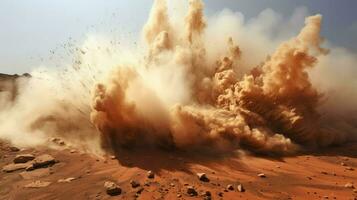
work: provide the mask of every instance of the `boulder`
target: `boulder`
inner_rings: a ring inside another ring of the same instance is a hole
[[[14,159],[13,162],[16,163],[25,163],[34,159],[35,157],[34,155],[30,154],[19,154],[21,155],[17,155]]]
[[[25,169],[28,171],[33,170],[39,168],[46,167],[55,163],[56,161],[52,156],[47,154],[43,154],[43,155],[37,157],[32,161],[30,166],[27,168]]]

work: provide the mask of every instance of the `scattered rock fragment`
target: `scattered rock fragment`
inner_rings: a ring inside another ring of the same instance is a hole
[[[229,184],[230,185],[227,185],[226,189],[229,190],[234,190],[234,189],[233,185]]]
[[[211,200],[212,198],[211,192],[210,191],[206,191],[206,193],[205,191],[203,195],[204,199],[205,200]]]
[[[109,195],[113,196],[118,195],[120,195],[122,191],[120,187],[116,184],[115,183],[110,181],[106,181],[104,184],[105,190],[106,188],[106,193]]]
[[[198,176],[199,180],[205,182],[209,182],[209,180],[206,174],[204,173],[197,173],[196,175]]]
[[[223,197],[223,192],[218,192],[218,196]]]
[[[262,178],[266,178],[266,175],[263,173],[261,173],[257,175],[258,177]]]
[[[245,192],[245,189],[242,184],[240,184],[237,186],[237,190],[240,192]]]
[[[132,187],[132,188],[136,188],[140,186],[140,183],[134,180],[131,180],[130,183]]]
[[[16,163],[25,163],[34,159],[35,157],[34,155],[30,154],[19,154],[21,155],[17,155],[14,159],[13,162]]]
[[[116,158],[116,156],[110,156],[110,159],[115,160]]]
[[[65,144],[65,143],[62,139],[58,138],[51,138],[51,140],[50,141],[60,146],[64,146]]]
[[[9,150],[12,152],[16,152],[20,151],[20,149],[14,146],[10,146],[12,147],[9,147]]]
[[[355,170],[351,167],[346,167],[345,169],[350,171],[354,171]]]
[[[177,194],[177,198],[179,198],[183,196],[181,194]]]
[[[25,169],[29,167],[31,165],[27,163],[18,163],[16,164],[9,164],[3,167],[2,171],[3,169],[3,171],[8,173],[16,171]]]
[[[147,177],[151,179],[153,179],[155,176],[154,172],[150,171],[147,172]]]
[[[58,182],[61,183],[68,183],[73,181],[74,180],[76,179],[72,177],[68,177],[70,178],[63,179],[59,179]]]
[[[42,181],[37,180],[37,181],[32,182],[26,185],[25,184],[25,188],[40,188],[49,186],[51,183],[52,182]]]
[[[143,186],[142,188],[141,186],[136,192],[136,196],[138,197],[144,190]]]
[[[347,164],[343,162],[341,162],[340,165],[343,166],[347,166]]]
[[[194,187],[192,186],[188,186],[187,189],[187,194],[189,194],[191,196],[197,196],[198,194]]]
[[[347,188],[355,189],[353,188],[355,188],[353,184],[351,183],[346,183],[344,187]]]

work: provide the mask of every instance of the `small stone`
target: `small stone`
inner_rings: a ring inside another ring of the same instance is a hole
[[[347,167],[344,169],[352,171],[355,170],[351,167]]]
[[[136,192],[136,194],[141,194],[144,190],[144,188],[140,187]]]
[[[237,190],[240,192],[245,192],[245,189],[242,184],[240,184],[237,186]]]
[[[12,147],[9,147],[9,150],[12,152],[16,152],[20,151],[20,149],[14,146],[10,146]]]
[[[20,154],[22,155],[18,155],[14,158],[13,162],[16,163],[25,163],[34,159],[35,157],[34,155],[30,154]]]
[[[346,183],[344,187],[347,188],[355,189],[353,188],[355,188],[353,184],[351,183]]]
[[[266,178],[266,175],[264,173],[260,173],[259,175],[258,173],[258,177],[265,178]]]
[[[323,196],[324,199],[329,199],[329,197],[327,196]]]
[[[26,185],[25,184],[25,188],[40,188],[49,186],[51,183],[52,182],[41,181],[37,180],[39,181],[35,181],[30,183]]]
[[[140,186],[140,183],[136,182],[138,181],[132,180],[131,179],[130,183],[132,187],[132,188],[136,188]]]
[[[196,175],[198,176],[199,180],[203,181],[204,182],[209,182],[209,180],[206,174],[204,173],[197,173]]]
[[[2,168],[3,171],[8,173],[16,171],[25,169],[29,167],[31,165],[27,163],[19,163],[17,164],[11,164],[7,165]]]
[[[58,183],[68,183],[73,181],[74,180],[76,179],[72,177],[69,178],[64,179],[60,179],[59,178]]]
[[[210,191],[206,191],[206,193],[205,191],[203,195],[204,199],[205,200],[211,200],[212,198],[211,192]]]
[[[104,184],[105,190],[106,188],[106,193],[109,195],[113,196],[118,195],[120,195],[122,191],[120,187],[116,184],[115,183],[110,181],[106,181]]]
[[[151,179],[153,179],[155,176],[154,172],[150,171],[147,172],[147,177]]]
[[[347,166],[347,164],[343,162],[341,162],[340,165],[343,166]]]
[[[179,198],[183,196],[181,194],[177,194],[178,199]]]
[[[229,184],[230,185],[227,185],[226,189],[229,190],[234,190],[234,189],[233,185]]]
[[[218,196],[223,197],[223,192],[218,192]]]
[[[47,154],[43,154],[43,155],[36,157],[32,162],[30,166],[25,169],[28,171],[33,170],[39,168],[46,167],[55,163],[56,161],[52,156]]]
[[[324,171],[322,171],[321,174],[323,174],[327,175],[328,173]]]
[[[76,153],[76,150],[72,149],[71,151],[70,149],[70,153]]]
[[[188,186],[187,189],[187,194],[189,194],[191,196],[197,196],[198,194],[194,187],[192,186]]]
[[[170,183],[171,188],[172,187],[175,187],[175,184],[174,183]]]
[[[110,159],[115,160],[116,158],[116,156],[110,156]]]

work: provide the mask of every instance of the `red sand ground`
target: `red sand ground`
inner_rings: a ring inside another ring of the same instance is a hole
[[[59,162],[53,166],[24,173],[24,178],[20,175],[21,171],[8,173],[0,172],[0,199],[21,200],[84,199],[204,199],[200,194],[205,191],[210,191],[213,199],[322,199],[357,199],[357,193],[351,188],[346,188],[345,183],[353,183],[357,181],[357,144],[351,144],[322,151],[318,153],[281,158],[269,157],[260,157],[249,155],[232,155],[224,157],[198,154],[194,155],[180,152],[148,151],[135,152],[131,151],[121,152],[117,159],[105,158],[99,158],[79,152],[72,153],[68,150],[28,149],[17,152],[10,152],[6,145],[2,143],[0,155],[0,167],[10,163],[17,154],[31,153],[37,156],[46,153],[55,157]],[[124,190],[121,195],[113,197],[106,194],[104,184],[108,179],[115,182]],[[51,185],[41,188],[27,188],[23,186],[35,180],[50,181]],[[145,190],[136,198],[135,196],[137,189],[131,189],[130,180],[137,180]],[[191,198],[186,192],[187,184],[195,186],[199,195]],[[206,173],[210,182],[201,182],[195,175],[200,172]],[[77,179],[67,183],[57,183],[58,179],[73,177]],[[155,171],[155,179],[147,179],[147,170]],[[246,190],[243,194],[237,191],[237,186],[240,182]],[[228,184],[234,185],[234,191],[224,191]],[[266,178],[257,177],[258,173],[264,173]],[[218,196],[218,192],[223,192],[223,197]],[[348,166],[341,166],[342,161]],[[345,169],[350,167],[354,170]],[[181,198],[176,196],[182,194]]]

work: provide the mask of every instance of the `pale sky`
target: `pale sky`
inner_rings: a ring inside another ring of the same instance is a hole
[[[44,65],[44,61],[50,56],[50,51],[54,50],[70,40],[82,41],[88,33],[98,33],[103,34],[115,32],[137,35],[145,22],[151,8],[152,0],[0,0],[0,73],[21,73],[28,72],[37,66]],[[322,34],[332,43],[337,46],[341,46],[357,52],[357,0],[204,0],[206,7],[206,14],[210,15],[225,8],[243,13],[247,19],[257,16],[262,11],[269,8],[287,18],[291,16],[295,9],[302,8],[309,14],[321,13],[324,18]]]

